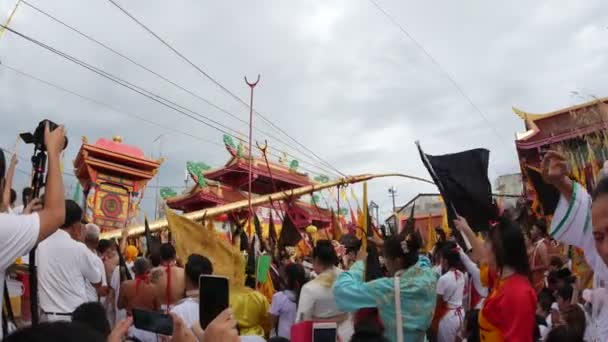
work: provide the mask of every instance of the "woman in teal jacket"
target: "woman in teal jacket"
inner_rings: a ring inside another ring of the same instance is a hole
[[[392,237],[384,242],[384,252],[385,264],[391,277],[384,277],[368,282],[363,282],[365,254],[360,253],[358,260],[347,272],[340,273],[334,285],[334,294],[338,309],[345,312],[353,312],[360,309],[373,307],[378,308],[380,316],[384,324],[384,336],[393,342],[425,341],[426,332],[431,323],[436,302],[436,284],[439,276],[432,268],[432,264],[428,258],[418,254],[421,244],[421,239],[418,233],[408,235],[405,239],[401,236]]]

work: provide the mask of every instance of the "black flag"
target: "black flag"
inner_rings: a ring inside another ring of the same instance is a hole
[[[274,224],[274,220],[272,214],[272,210],[270,210],[269,223],[269,238],[272,243],[275,244],[277,243],[277,235],[276,230]]]
[[[285,213],[282,227],[279,238],[279,248],[286,246],[295,246],[302,240],[302,236],[292,221],[287,213]]]
[[[146,256],[148,259],[152,251],[152,241],[150,229],[149,224],[147,218],[147,216],[144,217],[145,222],[144,231],[145,235],[146,247]]]
[[[457,214],[465,218],[474,231],[485,230],[489,229],[489,222],[497,217],[497,209],[493,202],[491,187],[488,177],[489,151],[485,149],[475,149],[452,154],[434,156],[425,154],[418,144],[419,151],[423,162],[441,193],[448,212],[448,221],[451,227]]]

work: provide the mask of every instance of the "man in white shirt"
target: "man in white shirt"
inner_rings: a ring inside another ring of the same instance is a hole
[[[57,127],[54,131],[50,132],[47,124],[44,138],[47,149],[48,167],[45,198],[47,203],[44,208],[33,214],[26,212],[22,215],[0,214],[0,279],[4,279],[6,269],[19,257],[31,250],[36,244],[55,232],[57,228],[64,220],[65,211],[63,181],[60,166],[60,154],[64,145],[65,129],[61,126]],[[5,163],[4,152],[0,151],[0,187],[4,185]],[[0,294],[4,291],[4,282],[0,281]],[[30,208],[41,209],[34,202]]]
[[[82,216],[83,212],[76,202],[67,199],[65,203],[66,209],[65,222],[61,228],[39,245],[37,255],[39,286],[39,298],[41,313],[41,320],[48,321],[70,321],[72,312],[81,304],[87,302],[86,283],[90,283],[94,286],[100,286],[102,275],[97,262],[91,252],[83,243],[78,241],[81,237]]]
[[[543,179],[558,189],[561,195],[551,223],[550,235],[557,240],[583,249],[586,261],[593,270],[597,279],[608,280],[608,180],[605,169],[600,176],[593,194],[589,195],[581,184],[571,180],[568,176],[568,167],[564,156],[555,152],[548,152],[542,162]],[[602,294],[592,297],[592,310],[590,322],[588,327],[592,334],[591,341],[608,341],[608,298],[605,287],[596,282],[593,293]]]
[[[199,319],[199,277],[202,275],[209,275],[213,273],[213,267],[209,259],[199,254],[193,254],[188,257],[185,267],[186,293],[186,297],[178,302],[171,310],[183,320],[187,327],[191,328]]]
[[[95,287],[89,282],[85,282],[86,293],[88,302],[95,302],[100,301],[100,298],[105,297],[108,291],[107,280],[104,264],[102,260],[97,253],[97,247],[99,243],[100,232],[100,228],[96,225],[92,223],[85,224],[84,239],[84,243],[87,247],[102,277],[100,286]]]

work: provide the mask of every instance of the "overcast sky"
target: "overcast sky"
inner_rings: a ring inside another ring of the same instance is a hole
[[[515,133],[523,131],[523,122],[512,113],[511,105],[530,112],[542,113],[608,95],[608,2],[600,0],[426,1],[378,0],[380,5],[391,15],[436,59],[481,110],[485,119],[468,102],[434,63],[367,0],[283,1],[157,1],[117,0],[121,5],[239,97],[249,100],[249,89],[243,82],[244,74],[253,80],[258,73],[262,76],[255,95],[255,109],[345,174],[396,172],[428,177],[415,150],[414,141],[420,140],[427,154],[441,154],[479,147],[491,149],[490,178],[519,171],[513,142]],[[136,145],[150,155],[158,156],[161,146],[153,141],[162,134],[162,153],[166,160],[160,173],[160,185],[183,185],[185,162],[191,159],[219,167],[229,158],[222,144],[222,133],[122,87],[8,32],[0,40],[0,62],[117,108],[120,113],[49,87],[0,66],[0,147],[13,147],[17,132],[32,129],[44,117],[66,125],[71,141],[66,157],[66,171],[79,148],[81,135],[93,141],[100,137],[122,136],[124,143]],[[248,110],[168,50],[106,0],[29,0],[36,6],[247,121]],[[167,83],[21,4],[10,27],[119,77],[161,95],[182,106],[209,117],[246,134],[246,125]],[[382,218],[392,211],[387,189],[394,185],[398,191],[397,205],[405,203],[417,193],[437,191],[431,186],[395,178],[371,181],[369,198],[380,204]],[[286,148],[276,138],[291,142],[255,116],[254,125],[273,137],[257,132],[253,137],[261,141],[266,137],[277,155]],[[320,163],[294,152],[303,167],[318,171]],[[17,1],[1,1],[0,20],[4,22]],[[153,213],[154,190],[147,190],[143,209]],[[26,186],[28,175],[19,172],[15,188]],[[29,157],[31,146],[20,146],[19,155]],[[27,160],[20,160],[19,169],[30,170]],[[68,187],[75,183],[74,177],[65,178]],[[156,124],[135,119],[136,115]]]

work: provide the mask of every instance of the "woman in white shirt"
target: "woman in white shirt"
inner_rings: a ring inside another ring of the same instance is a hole
[[[464,317],[463,307],[462,309],[465,281],[465,274],[458,269],[460,261],[459,249],[455,242],[448,241],[444,244],[441,249],[443,274],[438,280],[436,289],[437,295],[437,305],[434,318],[433,323],[437,324],[437,341],[442,342],[453,342],[458,333]]]
[[[313,267],[318,276],[303,286],[300,295],[296,318],[296,322],[312,320],[324,320],[335,321],[338,325],[338,334],[342,341],[349,341],[353,331],[353,324],[349,314],[341,312],[337,308],[333,292],[333,285],[340,271],[336,266],[338,260],[337,255],[330,241],[324,240],[319,240],[313,251]]]

